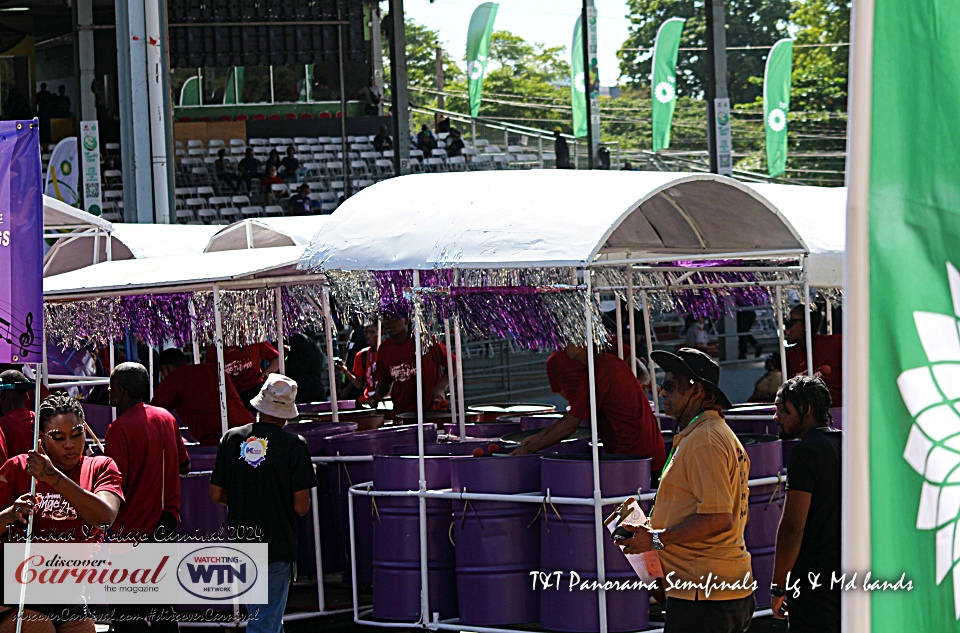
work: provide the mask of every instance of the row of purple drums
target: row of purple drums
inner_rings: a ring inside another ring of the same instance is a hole
[[[593,507],[576,505],[431,499],[428,505],[429,606],[444,619],[459,617],[461,623],[473,626],[497,626],[538,622],[546,629],[561,631],[598,631],[598,591],[568,590],[572,571],[584,581],[597,578]],[[593,490],[588,427],[555,448],[552,455],[505,459],[501,456],[476,458],[462,457],[496,442],[505,453],[529,434],[552,423],[561,415],[549,412],[472,411],[465,441],[443,441],[437,425],[454,437],[460,430],[449,423],[449,414],[431,416],[434,421],[423,426],[428,488],[494,494],[549,494],[554,497],[592,498]],[[343,408],[337,425],[322,411],[310,413],[312,419],[286,426],[306,439],[312,456],[374,458],[366,461],[337,461],[318,464],[317,499],[323,573],[351,574],[348,490],[354,484],[373,481],[375,490],[417,490],[417,425],[381,427],[374,411]],[[420,618],[419,510],[417,497],[353,497],[357,583],[373,585],[375,618],[413,622]],[[775,484],[751,487],[750,518],[745,535],[758,585],[757,604],[768,605],[776,531],[782,508],[782,486]],[[730,410],[730,426],[738,433],[751,460],[750,479],[779,475],[792,442],[780,444],[770,409]],[[226,520],[225,508],[210,503],[208,495],[209,475],[182,478],[181,533],[217,532]],[[601,493],[607,498],[632,494],[650,488],[650,460],[601,457]],[[641,630],[648,622],[646,591],[606,591],[609,631]],[[297,573],[306,577],[317,577],[315,528],[311,513],[299,520],[300,553]],[[634,580],[636,576],[611,540],[603,539],[607,580]],[[188,447],[194,471],[210,471],[214,464],[216,448]],[[533,590],[533,572],[562,574],[559,588]]]

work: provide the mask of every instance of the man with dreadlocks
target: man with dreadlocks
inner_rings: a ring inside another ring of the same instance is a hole
[[[830,426],[831,395],[827,387],[820,378],[801,376],[787,380],[777,395],[775,419],[782,439],[801,439],[790,453],[786,499],[776,541],[775,564],[771,593],[774,616],[781,618],[789,616],[789,629],[793,632],[840,632],[840,590],[831,588],[831,575],[840,570],[841,506],[841,432]],[[818,577],[820,586],[815,588],[810,580]]]

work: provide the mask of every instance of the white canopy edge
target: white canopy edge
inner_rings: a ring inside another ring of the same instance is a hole
[[[319,266],[331,270],[396,270],[401,269],[577,267],[630,257],[632,261],[740,256],[788,257],[807,253],[805,242],[780,212],[758,192],[733,179],[710,174],[549,170],[503,171],[412,175],[386,180],[358,193],[342,204],[306,250],[298,266],[307,270]]]
[[[43,195],[43,222],[44,230],[63,229],[98,229],[109,234],[113,229],[113,223],[71,206],[55,198]]]
[[[171,224],[114,224],[110,235],[111,261],[192,255],[201,253],[211,238],[221,227]],[[95,260],[95,245],[99,250],[98,262],[107,262],[107,237],[103,236],[97,244],[86,235],[68,235],[54,244],[44,257],[44,276],[58,275],[92,265]]]
[[[65,300],[136,294],[165,294],[195,290],[203,287],[212,288],[213,284],[236,282],[254,282],[260,280],[282,284],[289,274],[303,278],[304,283],[318,283],[317,277],[296,272],[296,263],[304,248],[299,246],[247,251],[231,251],[180,256],[104,262],[82,269],[46,278],[44,282],[44,296],[46,300]]]
[[[307,246],[330,218],[330,216],[296,216],[294,217],[264,218],[246,219],[221,228],[210,239],[203,252],[213,252],[254,248],[267,248],[289,246]]]
[[[846,215],[847,191],[846,187],[833,188],[775,184],[749,184],[748,186],[774,204],[800,235],[809,249],[809,254],[806,271],[810,286],[816,288],[842,288],[846,232]]]

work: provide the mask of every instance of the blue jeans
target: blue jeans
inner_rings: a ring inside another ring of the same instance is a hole
[[[247,622],[246,629],[248,633],[284,633],[282,618],[284,613],[293,574],[293,562],[270,562],[268,566],[268,604],[250,604],[247,608],[252,618]],[[256,613],[256,620],[252,617]]]

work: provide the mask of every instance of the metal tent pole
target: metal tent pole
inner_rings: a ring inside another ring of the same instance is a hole
[[[463,375],[463,366],[462,361],[463,353],[461,339],[461,335],[458,316],[454,315],[453,320],[453,325],[454,339],[457,352],[455,361],[456,371],[456,378],[458,385],[458,412],[461,423],[465,423],[465,385]]]
[[[33,424],[33,437],[31,446],[35,449],[39,440],[39,417],[41,385],[45,371],[45,366],[42,362],[35,365],[34,412],[37,423]],[[22,583],[20,589],[16,627],[16,633],[21,633],[23,621],[23,613],[26,600],[26,593],[27,583]],[[24,561],[30,561],[30,549],[32,541],[34,520],[34,513],[30,512],[27,522]],[[35,498],[37,478],[31,477],[30,491],[31,498]],[[46,340],[44,334],[42,340]]]
[[[336,374],[333,360],[335,357],[333,343],[333,338],[332,315],[330,305],[329,290],[329,286],[324,286],[322,290],[322,305],[324,320],[324,327],[326,343],[326,349],[328,360],[328,375],[330,383],[330,396],[332,420],[334,424],[339,422],[338,401],[338,395],[336,389]]]
[[[277,333],[277,349],[279,353],[279,373],[285,375],[284,339],[284,328],[282,298],[282,288],[278,286],[275,290],[276,313]]]
[[[595,545],[596,551],[599,589],[599,613],[600,633],[607,633],[606,610],[606,591],[603,587],[605,582],[604,537],[605,530],[602,514],[599,460],[598,415],[596,396],[595,357],[595,340],[592,322],[591,297],[591,288],[592,274],[590,269],[584,269],[584,281],[586,285],[584,313],[585,317],[585,339],[587,346],[587,362],[590,396],[593,480],[594,488]]]
[[[813,333],[811,330],[811,309],[810,289],[806,265],[807,257],[801,257],[801,265],[804,270],[803,275],[803,298],[805,330],[805,338],[807,365],[807,374],[812,377],[815,373],[812,345]]]
[[[424,420],[422,357],[422,345],[420,327],[421,310],[419,301],[413,301],[413,332],[415,348],[417,412],[418,462],[419,476],[419,525],[420,547],[421,599],[421,621],[424,625],[430,622],[429,596],[429,584],[427,542],[427,513],[425,491],[426,491],[423,424]],[[412,284],[416,293],[420,283],[419,271],[414,268]]]
[[[623,360],[624,356],[623,343],[623,329],[622,325],[621,302],[619,294],[614,292],[615,302],[616,334],[618,343],[616,351],[619,359]]]
[[[627,265],[627,298],[628,320],[628,325],[631,337],[630,351],[630,363],[631,369],[635,376],[637,375],[636,360],[637,359],[636,352],[637,339],[635,325],[635,304],[633,282],[633,271],[632,266]],[[652,342],[648,340],[648,348]]]
[[[188,304],[189,313],[191,321],[191,341],[193,357],[193,364],[200,364],[200,343],[198,337],[198,333],[196,321],[196,312],[194,300],[191,298]]]
[[[775,313],[777,318],[778,330],[778,344],[780,356],[782,377],[782,382],[788,378],[787,373],[786,351],[784,343],[784,327],[782,305],[782,288],[778,285],[775,289]]]
[[[648,295],[646,290],[642,290],[641,295],[643,311],[645,334],[647,342],[647,352],[648,370],[650,374],[651,384],[651,389],[654,411],[658,411],[659,407],[658,402],[658,391],[656,387],[655,372],[655,365],[652,356],[653,346],[651,320]]]
[[[825,294],[825,300],[826,322],[827,334],[832,336],[833,332],[833,326],[832,303],[829,295]]]
[[[453,354],[451,342],[451,336],[450,319],[444,319],[444,328],[446,347],[447,370],[449,379],[450,397],[450,407],[452,422],[458,424],[460,433],[460,442],[464,441],[465,437],[465,427],[464,422],[457,414],[457,405],[456,390],[461,387],[455,385]]]
[[[223,340],[222,319],[220,308],[220,290],[218,284],[213,284],[213,298],[215,329],[215,336],[214,341],[217,357],[219,392],[219,399],[222,434],[226,433],[228,429],[227,404],[226,401],[226,383]]]

